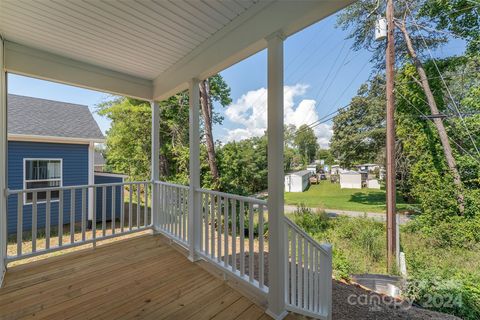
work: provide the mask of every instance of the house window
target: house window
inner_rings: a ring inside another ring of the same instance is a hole
[[[24,159],[24,171],[25,175],[24,180],[24,189],[32,189],[45,188],[62,187],[62,159]],[[37,202],[42,202],[46,201],[47,191],[37,192]],[[33,193],[27,191],[25,199],[26,204],[32,203],[33,197]],[[59,197],[59,190],[51,191],[51,200],[58,201]]]

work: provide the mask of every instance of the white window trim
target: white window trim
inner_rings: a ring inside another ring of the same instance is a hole
[[[46,181],[56,181],[60,180],[60,186],[58,187],[63,187],[63,159],[61,158],[24,158],[23,161],[23,190],[27,190],[27,183],[27,182]],[[29,161],[60,161],[60,179],[52,179],[32,180],[26,180],[26,162]],[[26,196],[27,192],[23,192],[23,204],[26,205],[33,205],[33,201],[29,203],[27,201]],[[60,199],[53,199],[55,200],[50,200],[50,203],[60,202]],[[46,203],[46,201],[38,201],[35,203],[39,204]],[[34,189],[28,189],[29,190],[36,190]]]

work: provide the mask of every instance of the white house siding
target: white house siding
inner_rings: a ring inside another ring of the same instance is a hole
[[[288,192],[302,192],[308,187],[309,181],[309,177],[310,177],[312,173],[307,170],[303,170],[305,171],[301,171],[288,174],[285,175],[285,191]]]
[[[345,173],[340,173],[340,187],[342,188],[361,189],[362,187],[362,179],[361,174],[357,173],[347,172]]]

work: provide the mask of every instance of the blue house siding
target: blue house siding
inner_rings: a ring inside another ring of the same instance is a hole
[[[96,197],[96,221],[102,221],[103,188],[97,188]],[[119,177],[107,176],[95,175],[94,180],[94,184],[100,184],[119,183],[123,182],[123,178]],[[112,187],[105,187],[106,193],[106,219],[107,221],[111,220],[112,216]],[[115,192],[115,214],[116,218],[120,218],[121,206],[122,206],[121,199],[121,193],[123,188],[117,185]]]
[[[24,188],[23,184],[24,170],[23,166],[24,162],[24,158],[37,158],[62,159],[62,186],[84,185],[88,185],[88,145],[84,144],[71,144],[51,143],[8,141],[8,188],[12,190],[19,190]],[[17,195],[11,195],[8,201],[8,214],[7,219],[8,233],[12,234],[16,232],[17,220]],[[32,226],[32,205],[23,205],[23,230],[31,230]],[[69,190],[64,190],[64,196],[63,223],[70,223],[70,205],[71,195]],[[37,206],[37,228],[45,228],[45,203],[39,203]],[[81,221],[81,191],[77,189],[75,200],[75,221]],[[51,202],[51,226],[58,226],[58,202]]]

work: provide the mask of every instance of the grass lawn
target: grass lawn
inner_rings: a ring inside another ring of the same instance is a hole
[[[308,207],[318,208],[345,210],[349,211],[372,212],[377,212],[381,213],[386,211],[386,201],[385,190],[371,189],[340,189],[340,185],[329,181],[322,181],[317,185],[311,185],[309,189],[301,193],[290,192],[285,194],[285,203],[292,205],[304,204]],[[397,195],[397,210],[405,210],[410,206],[403,202],[401,197]]]

